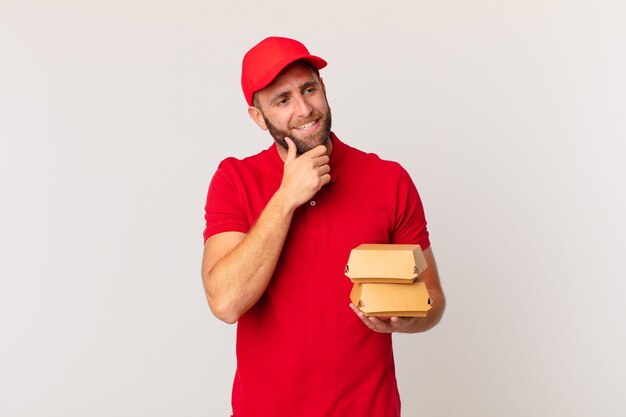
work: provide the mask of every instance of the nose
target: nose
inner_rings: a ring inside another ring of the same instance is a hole
[[[303,117],[307,117],[311,115],[313,108],[309,102],[308,101],[306,97],[301,94],[297,96],[296,105],[296,110],[299,116]]]

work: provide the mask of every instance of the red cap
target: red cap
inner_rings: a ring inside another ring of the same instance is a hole
[[[292,39],[280,37],[268,37],[249,50],[243,57],[241,82],[244,95],[248,105],[252,105],[252,100],[254,93],[261,90],[271,83],[278,74],[288,65],[298,60],[304,60],[310,63],[318,70],[326,66],[327,62],[321,58],[311,55],[305,46],[301,43]]]

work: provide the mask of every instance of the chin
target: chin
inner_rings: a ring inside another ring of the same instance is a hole
[[[304,153],[320,145],[327,145],[330,135],[331,134],[326,134],[321,137],[317,138],[301,139],[294,139],[292,136],[292,139],[296,145],[297,149],[300,154]]]

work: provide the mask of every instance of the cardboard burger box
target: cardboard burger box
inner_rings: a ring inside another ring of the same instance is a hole
[[[419,281],[409,284],[401,284],[393,283],[389,284],[379,283],[370,284],[364,283],[354,283],[350,296],[351,301],[368,316],[389,317],[393,316],[404,317],[426,317],[431,307],[431,302],[425,284]]]
[[[344,272],[353,282],[372,283],[412,283],[427,266],[420,245],[398,244],[362,244],[352,250]]]
[[[350,297],[351,301],[363,311],[366,315],[386,317],[392,316],[411,317],[425,317],[432,306],[425,284],[417,279],[419,274],[427,267],[420,245],[380,244],[362,244],[351,251],[349,259],[344,272],[354,282]]]

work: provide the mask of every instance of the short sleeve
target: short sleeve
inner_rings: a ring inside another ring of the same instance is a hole
[[[236,185],[233,181],[237,176],[233,175],[234,171],[225,160],[221,163],[213,177],[209,186],[205,208],[205,219],[206,225],[203,234],[205,242],[210,237],[216,234],[229,231],[235,231],[246,233],[249,231],[250,227],[247,217],[239,201],[241,197]]]
[[[422,251],[430,246],[429,233],[427,228],[427,224],[421,199],[415,186],[409,175],[403,167],[401,170],[396,197],[397,201],[396,205],[395,224],[391,238],[391,242],[399,244],[420,244]]]

